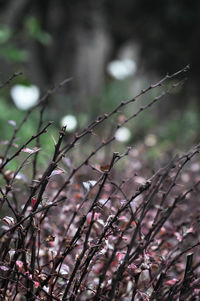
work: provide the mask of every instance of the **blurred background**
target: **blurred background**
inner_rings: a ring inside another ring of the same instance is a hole
[[[47,118],[54,121],[54,128],[58,128],[63,124],[67,124],[69,133],[82,128],[96,116],[110,111],[119,103],[132,97],[150,84],[156,82],[167,73],[173,73],[190,63],[191,67],[189,78],[184,87],[130,123],[120,132],[116,136],[119,142],[123,144],[133,144],[142,139],[150,151],[151,156],[156,157],[159,153],[176,148],[185,148],[198,140],[200,103],[199,98],[200,87],[199,83],[200,57],[199,51],[200,39],[200,27],[199,23],[200,9],[200,2],[196,0],[191,1],[185,0],[152,1],[138,0],[75,0],[71,1],[63,0],[0,0],[0,62],[1,70],[0,79],[2,83],[13,73],[17,71],[23,71],[23,76],[16,78],[8,88],[1,90],[0,103],[0,113],[1,139],[9,139],[11,128],[15,122],[19,122],[27,109],[31,107],[45,91],[65,78],[73,78],[70,82],[58,92],[50,97]],[[27,125],[22,131],[22,136],[26,136],[32,134],[37,117],[34,113]],[[132,112],[150,99],[146,96],[139,102],[131,107]],[[130,112],[130,108],[117,117],[123,119]],[[14,119],[14,123],[7,121]]]

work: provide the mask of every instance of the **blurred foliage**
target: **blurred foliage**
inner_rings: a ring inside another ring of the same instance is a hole
[[[1,48],[0,52],[0,56],[1,56],[5,59],[10,62],[25,62],[27,61],[29,57],[29,53],[25,50],[20,49],[16,47],[13,43],[8,44],[10,45],[5,45],[5,46]]]
[[[198,112],[195,107],[190,106],[185,112],[179,111],[175,111],[161,122],[159,116],[156,116],[154,107],[144,112],[135,119],[127,123],[126,127],[130,129],[132,136],[131,140],[126,143],[118,143],[121,152],[125,145],[136,145],[139,143],[145,143],[145,137],[151,134],[155,135],[157,142],[153,147],[147,147],[146,156],[152,159],[159,158],[164,153],[172,150],[176,151],[182,149],[187,149],[188,145],[194,144],[197,139],[197,134],[199,129]],[[41,164],[44,164],[48,158],[48,154],[52,149],[54,144],[51,138],[52,134],[57,139],[57,131],[60,127],[60,120],[63,115],[71,113],[75,115],[78,120],[79,126],[77,130],[85,128],[90,121],[96,118],[96,116],[112,111],[120,102],[131,98],[132,92],[128,89],[129,85],[129,80],[122,81],[112,81],[105,89],[105,93],[97,99],[90,99],[89,114],[85,114],[74,111],[72,104],[70,111],[63,104],[63,100],[57,94],[55,101],[57,102],[56,113],[54,107],[54,99],[50,106],[48,105],[45,117],[46,122],[53,119],[54,123],[49,129],[47,135],[42,135],[41,140],[43,146],[43,150],[40,154]],[[14,119],[18,126],[25,113],[19,110],[11,103],[8,94],[4,93],[0,100],[0,125],[4,130],[1,134],[1,140],[9,140],[13,132],[13,126],[7,122]],[[100,126],[95,129],[95,133],[99,136],[99,143],[103,136],[106,140],[116,129],[116,123],[118,123],[118,118],[123,118],[123,114],[127,117],[138,111],[140,107],[145,105],[159,93],[152,90],[149,96],[144,97],[129,106],[126,110],[120,110],[116,116],[102,127]],[[38,112],[33,112],[30,119],[26,122],[26,126],[21,129],[19,133],[20,139],[15,142],[20,145],[32,135],[35,134],[39,116]],[[93,142],[86,137],[84,145],[84,152],[89,152],[93,146]],[[28,84],[28,80],[23,77],[16,80]],[[163,102],[157,104],[157,110],[160,111],[163,105]],[[67,134],[66,139],[70,139],[71,134]],[[71,101],[67,97],[65,101]],[[13,169],[15,166],[15,161],[13,164]],[[1,145],[2,150],[5,146]]]
[[[181,1],[177,0],[162,1],[156,0],[152,2],[143,0],[135,1],[129,1],[122,2],[119,0],[109,2],[109,16],[113,18],[109,18],[113,36],[115,36],[119,44],[125,39],[129,39],[138,40],[141,48],[141,56],[143,61],[149,66],[151,71],[153,70],[162,72],[162,73],[167,71],[172,72],[176,69],[189,63],[192,65],[193,73],[194,78],[196,76],[200,66],[200,59],[198,54],[199,46],[200,27],[199,24],[200,2],[197,0],[191,2],[186,0]]]
[[[199,115],[198,110],[192,107],[183,113],[177,111],[161,124],[160,125],[159,120],[154,120],[152,123],[150,128],[146,127],[146,133],[149,133],[155,135],[157,142],[153,147],[149,147],[146,155],[150,160],[154,161],[154,160],[162,157],[168,153],[171,157],[172,156],[179,152],[188,150],[188,145],[193,145],[198,143],[199,123]]]
[[[39,21],[36,17],[30,16],[29,16],[26,21],[25,24],[27,28],[29,36],[34,39],[38,41],[42,44],[46,46],[50,45],[52,43],[52,39],[50,34],[43,30],[42,29]]]
[[[10,29],[7,25],[3,24],[0,24],[0,42],[1,44],[5,43],[11,38],[12,34]]]
[[[118,143],[118,149],[123,152],[124,146],[127,145],[137,145],[142,143],[145,144],[145,137],[152,133],[156,138],[156,143],[154,146],[146,148],[145,157],[151,160],[159,159],[165,153],[173,150],[173,154],[180,150],[185,150],[198,139],[197,135],[199,127],[199,119],[197,110],[191,108],[183,114],[179,112],[175,112],[169,119],[161,123],[152,112],[152,110],[146,111],[137,118],[126,125],[130,130],[132,134],[132,137],[130,141],[126,143]],[[7,100],[0,98],[0,125],[4,130],[1,135],[1,141],[5,140],[9,140],[13,132],[13,126],[8,123],[8,121],[14,119],[18,125],[21,120],[22,120],[24,113],[20,111],[12,105],[5,101]],[[57,140],[57,131],[59,128],[59,123],[57,119],[54,125],[49,128],[48,133],[41,136],[42,150],[40,153],[40,162],[43,167],[49,158],[48,153],[51,153],[54,145],[52,137]],[[38,122],[38,114],[36,111],[26,123],[26,126],[21,129],[18,136],[21,137],[16,139],[15,143],[20,145],[29,137],[35,133],[36,129],[36,125]],[[94,131],[99,137],[99,142],[101,141],[101,137],[108,138],[112,132],[113,133],[115,122],[111,120],[108,124],[105,124],[103,128],[99,127]],[[91,151],[91,147],[93,147],[93,143],[90,136],[90,139],[86,138],[84,144],[84,153]],[[82,125],[86,127],[87,121],[85,115],[77,115],[80,124],[82,120]],[[17,160],[15,160],[9,168],[11,169],[15,169],[17,165]],[[49,116],[48,111],[45,119],[48,120]],[[68,134],[65,139],[70,139],[70,135]],[[1,150],[3,150],[5,146],[1,144]],[[136,111],[134,109],[130,111],[132,112]],[[83,154],[79,154],[78,157],[80,156]],[[127,114],[131,112],[124,113]]]
[[[24,62],[28,60],[29,56],[28,51],[17,46],[14,41],[14,33],[10,28],[10,27],[4,24],[0,24],[0,46],[1,44],[0,51],[0,56],[4,59],[10,62]]]
[[[2,154],[8,142],[12,136],[14,131],[14,127],[9,122],[10,119],[16,122],[16,128],[24,118],[24,112],[19,110],[9,103],[8,99],[2,98],[1,96],[0,101],[0,127],[4,130],[1,133],[0,151]],[[40,153],[40,161],[41,167],[44,167],[49,157],[52,152],[54,147],[54,143],[52,137],[52,136],[57,140],[57,128],[52,125],[46,134],[44,134],[40,137],[40,141],[42,146],[42,150]],[[14,142],[17,145],[23,145],[24,142],[28,140],[31,136],[36,134],[37,126],[39,119],[39,115],[37,111],[34,111],[26,123],[21,129],[18,134]],[[17,158],[11,161],[9,168],[13,170],[17,167],[19,163]],[[35,147],[35,142],[27,146],[30,147]],[[16,150],[15,145],[12,150]]]
[[[89,107],[90,113],[89,115],[94,118],[98,115],[101,114],[110,112],[116,106],[123,100],[126,100],[131,97],[130,94],[130,80],[123,80],[119,81],[117,80],[113,80],[106,84],[102,93],[102,94],[90,100]]]
[[[7,24],[0,24],[0,43],[1,47],[0,52],[0,56],[4,59],[10,62],[15,62],[20,63],[27,62],[30,57],[30,53],[23,44],[21,40],[32,39],[36,40],[40,43],[46,46],[51,45],[52,41],[51,35],[42,29],[39,20],[32,16],[28,16],[25,21],[25,25],[20,33],[15,30],[10,28]],[[21,41],[21,43],[18,42]]]
[[[177,99],[177,101],[173,103],[172,108],[181,108],[185,109],[185,104],[190,102],[192,97],[200,109],[198,100],[199,90],[199,80],[200,58],[199,54],[200,42],[200,28],[199,24],[200,6],[200,2],[197,0],[191,2],[186,0],[153,1],[138,0],[140,1],[122,1],[118,0],[109,2],[109,20],[112,33],[116,40],[118,47],[124,43],[124,40],[130,40],[137,41],[140,49],[139,54],[142,67],[148,72],[155,72],[159,75],[172,72],[188,64],[191,64],[191,73],[187,84]]]
[[[70,64],[75,57],[76,45],[70,46],[72,36],[79,27],[92,39],[93,26],[101,26],[105,22],[107,31],[112,38],[112,45],[109,60],[116,58],[119,49],[128,41],[137,41],[139,45],[140,61],[136,62],[146,70],[165,74],[181,67],[191,62],[192,71],[189,82],[186,86],[189,92],[185,93],[186,89],[179,91],[180,95],[175,95],[176,100],[164,106],[168,109],[169,114],[163,109],[157,111],[153,109],[126,125],[131,129],[133,136],[131,143],[136,143],[150,133],[155,133],[158,139],[160,148],[153,148],[156,154],[173,146],[184,147],[195,140],[199,129],[198,118],[198,107],[191,106],[198,100],[199,85],[198,80],[200,63],[198,38],[200,34],[199,20],[200,6],[199,1],[195,0],[191,3],[186,0],[181,1],[173,0],[162,2],[157,0],[152,3],[143,0],[137,1],[102,1],[100,5],[93,1],[88,1],[83,5],[80,0],[73,4],[69,5],[60,0],[53,4],[48,1],[43,2],[37,1],[24,5],[24,9],[16,17],[16,21],[9,25],[1,19],[0,28],[0,57],[18,67],[27,68],[34,55],[34,50],[37,54],[32,61],[40,65],[41,74],[47,77],[48,81],[41,83],[42,89],[56,79],[60,79],[60,70],[63,66],[62,60],[65,59],[66,68],[63,68],[65,73],[71,68]],[[130,88],[134,83],[134,78],[121,81],[117,81],[105,76],[105,86],[101,94],[86,100],[85,111],[80,112],[80,102],[85,100],[77,100],[74,92],[67,94],[66,90],[60,98],[53,99],[48,109],[47,119],[55,120],[55,127],[59,128],[59,122],[61,117],[66,114],[75,114],[79,123],[79,128],[85,127],[90,120],[101,114],[109,112],[119,103],[134,96]],[[8,139],[11,129],[7,120],[15,118],[18,123],[24,113],[9,105],[8,96],[0,99],[0,125],[4,129],[0,139]],[[23,139],[27,138],[38,120],[38,116],[34,115],[22,132]],[[91,23],[94,16],[98,15],[99,11],[104,21]],[[29,78],[25,76],[18,82],[32,84],[29,73]],[[80,7],[88,13],[80,18],[73,12],[81,12]],[[58,6],[54,16],[50,11],[51,5]],[[132,112],[138,109],[137,104],[131,107]],[[62,49],[67,55],[67,61],[65,56],[60,55]],[[129,114],[130,110],[126,110],[123,114]],[[44,143],[48,146],[48,142],[44,138]],[[186,107],[185,102],[192,104]],[[63,37],[68,41],[64,44]],[[10,4],[9,0],[5,6]],[[181,110],[183,105],[185,110]],[[112,128],[107,128],[112,132]],[[89,39],[89,43],[93,42]]]

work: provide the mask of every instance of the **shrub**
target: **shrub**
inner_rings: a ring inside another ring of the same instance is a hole
[[[199,293],[199,239],[198,235],[199,221],[198,211],[199,193],[199,163],[195,159],[200,149],[199,144],[184,154],[175,156],[170,162],[152,174],[147,165],[140,157],[139,150],[129,147],[123,153],[115,152],[111,153],[111,146],[115,139],[115,131],[171,92],[175,88],[183,84],[188,67],[173,74],[165,76],[162,80],[142,91],[133,99],[121,103],[109,113],[100,116],[86,128],[75,134],[66,143],[64,126],[59,133],[51,159],[47,164],[46,169],[42,171],[38,159],[41,151],[40,137],[46,133],[52,122],[43,121],[47,98],[66,82],[65,81],[46,93],[35,107],[29,110],[22,121],[15,129],[1,156],[1,196],[0,269],[1,288],[0,292],[2,300],[146,300],[197,300]],[[84,157],[77,157],[76,151],[79,147],[81,153],[85,145],[80,142],[88,137],[93,137],[94,131],[99,125],[104,126],[105,122],[145,94],[161,86],[163,91],[145,106],[123,118],[106,140],[97,140],[96,147]],[[39,108],[40,118],[35,134],[22,145],[13,147],[20,129],[25,126],[30,115]],[[10,170],[9,166],[16,157],[19,163],[16,170]],[[104,148],[108,148],[107,156],[102,159],[98,155]],[[116,166],[121,160],[124,165]]]

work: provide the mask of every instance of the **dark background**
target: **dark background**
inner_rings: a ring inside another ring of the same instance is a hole
[[[168,73],[174,72],[188,64],[192,67],[186,86],[168,102],[164,102],[161,108],[150,112],[163,120],[171,121],[172,135],[178,126],[177,121],[182,118],[188,130],[192,130],[192,140],[197,138],[199,102],[199,80],[200,58],[199,52],[200,36],[199,20],[200,16],[200,2],[196,0],[191,1],[185,0],[153,1],[135,0],[83,0],[66,1],[62,0],[29,0],[0,1],[0,21],[1,27],[0,36],[1,80],[5,79],[9,75],[17,70],[23,70],[24,74],[23,81],[38,85],[42,92],[67,77],[73,77],[72,81],[65,87],[51,104],[50,116],[56,120],[62,115],[63,110],[75,114],[80,114],[79,120],[81,125],[100,112],[109,110],[119,101],[130,96],[144,86],[158,79]],[[126,80],[116,80],[109,75],[106,68],[109,62],[127,55],[136,61],[137,71],[134,76]]]

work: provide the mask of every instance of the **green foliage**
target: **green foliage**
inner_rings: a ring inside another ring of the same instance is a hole
[[[29,17],[28,17],[25,23],[26,26],[28,31],[29,36],[34,39],[38,41],[42,44],[46,46],[50,45],[52,42],[52,38],[50,34],[43,30],[42,29],[40,23],[38,19],[32,16],[31,16]]]
[[[173,145],[171,144],[179,145],[179,147],[185,147],[191,143],[195,143],[194,142],[197,137],[197,135],[199,128],[199,122],[198,111],[192,110],[192,108],[181,114],[177,112],[177,114],[175,114],[169,119],[171,120],[166,121],[164,125],[159,128],[158,130],[160,137],[161,143],[167,140],[169,144]]]
[[[28,51],[21,49],[20,49],[13,44],[12,43],[8,43],[10,44],[6,45],[0,49],[0,56],[10,62],[10,61],[19,63],[20,62],[24,62],[28,61],[29,55]]]
[[[155,146],[149,147],[146,154],[149,159],[153,161],[163,156],[163,154],[169,152],[169,154],[174,153],[181,150],[186,150],[190,144],[194,144],[198,142],[199,124],[199,112],[192,107],[187,110],[188,111],[182,112],[176,112],[172,115],[159,126],[155,123],[160,121],[158,119],[153,121],[150,127],[146,127],[146,132],[152,133],[156,136],[157,142]]]
[[[25,26],[23,28],[21,33],[17,32],[14,32],[8,25],[4,24],[0,24],[0,46],[1,44],[0,53],[0,57],[1,57],[9,62],[21,63],[26,62],[27,62],[30,56],[28,50],[24,49],[26,48],[18,44],[19,41],[21,41],[23,35],[26,40],[26,36],[27,34],[29,39],[30,38],[36,40],[42,44],[46,46],[50,45],[52,41],[50,34],[43,30],[42,29],[39,22],[35,17],[31,16],[26,19]],[[16,38],[17,36],[18,38],[18,42]]]
[[[5,43],[11,38],[12,34],[11,30],[8,26],[4,24],[0,24],[0,44],[4,44]]]
[[[1,57],[9,62],[15,62],[19,63],[20,62],[25,62],[28,60],[29,56],[29,54],[27,50],[23,49],[16,44],[16,42],[14,42],[15,38],[15,34],[10,28],[10,27],[4,24],[0,24],[0,46],[1,44],[0,51],[0,57]]]
[[[1,131],[1,141],[0,148],[1,154],[6,146],[5,144],[11,137],[15,128],[8,121],[13,119],[13,115],[15,123],[16,121],[16,126],[19,126],[20,122],[22,121],[24,116],[24,112],[20,111],[11,104],[4,98],[0,98],[0,128],[5,130]],[[28,121],[26,122],[26,126],[21,128],[14,142],[18,145],[22,145],[31,136],[36,134],[37,125],[39,121],[39,117],[38,112],[33,112]],[[47,134],[40,137],[40,141],[42,145],[42,149],[40,153],[39,161],[41,165],[41,167],[44,166],[49,158],[49,155],[52,151],[54,147],[54,143],[52,137],[52,136],[56,136],[57,130],[56,126],[52,126],[49,130]],[[18,164],[17,159],[11,161],[9,167],[11,170],[15,170]],[[34,148],[35,142],[29,145]],[[15,146],[12,147],[15,148]]]

